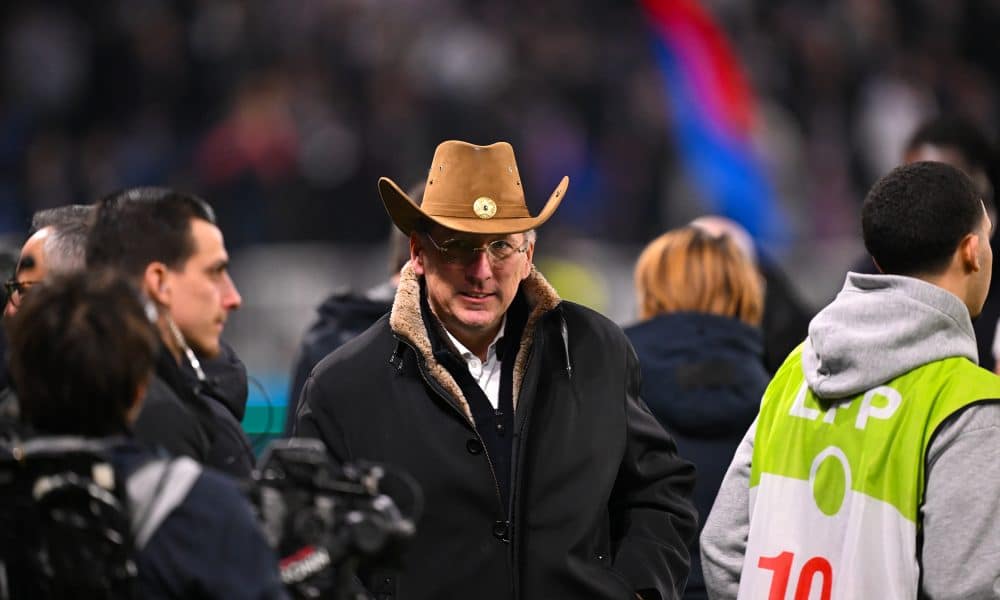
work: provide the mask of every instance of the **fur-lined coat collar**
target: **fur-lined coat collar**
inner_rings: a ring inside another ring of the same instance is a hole
[[[438,382],[444,390],[451,394],[469,421],[474,424],[471,408],[460,387],[445,367],[434,358],[429,337],[420,310],[420,279],[408,263],[402,271],[390,317],[390,325],[394,334],[410,344],[422,356],[427,374]],[[542,315],[558,306],[561,300],[555,290],[533,266],[531,273],[520,285],[520,293],[523,293],[530,310],[515,359],[513,377],[513,405],[516,411],[519,391],[533,339],[535,326]]]

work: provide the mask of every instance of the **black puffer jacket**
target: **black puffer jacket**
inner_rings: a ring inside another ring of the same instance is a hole
[[[763,349],[759,330],[732,318],[696,313],[677,313],[655,317],[625,330],[638,355],[643,373],[642,394],[653,413],[676,441],[680,454],[694,460],[698,475],[694,496],[696,507],[703,518],[708,516],[726,471],[741,440],[758,412],[760,401],[769,379],[763,363]],[[685,600],[698,600],[707,598],[697,545],[693,542],[691,574]]]
[[[322,439],[338,461],[365,459],[388,463],[411,473],[423,488],[426,508],[398,569],[366,571],[362,577],[373,593],[402,600],[450,598],[506,599],[633,598],[638,590],[647,598],[678,598],[688,576],[688,546],[694,538],[696,518],[688,497],[695,479],[691,465],[677,456],[675,446],[639,397],[639,370],[635,354],[619,328],[600,314],[560,299],[540,275],[534,272],[522,285],[520,293],[531,308],[514,364],[515,405],[510,506],[503,506],[490,462],[473,424],[470,407],[454,378],[434,359],[420,310],[421,283],[407,266],[390,315],[319,363],[306,385],[296,432]]]

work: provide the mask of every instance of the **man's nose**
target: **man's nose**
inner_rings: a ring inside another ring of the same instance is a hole
[[[239,309],[242,303],[242,298],[235,285],[228,273],[225,273],[224,286],[222,296],[222,306],[228,311],[234,311]]]
[[[488,251],[485,250],[476,252],[473,259],[466,265],[466,274],[470,279],[485,280],[492,277],[492,268]]]

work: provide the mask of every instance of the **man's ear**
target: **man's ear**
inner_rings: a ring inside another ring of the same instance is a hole
[[[168,280],[168,269],[162,262],[153,262],[146,266],[143,276],[143,290],[147,296],[160,305],[169,306],[172,295],[170,286]]]
[[[983,267],[979,252],[980,240],[979,235],[973,233],[969,233],[961,240],[958,251],[963,264],[967,272],[978,272]]]
[[[524,280],[528,278],[532,271],[533,261],[533,253],[535,245],[533,241],[529,246],[525,254],[524,270],[521,279]]]
[[[424,257],[422,244],[417,233],[413,232],[410,236],[409,240],[410,254],[410,263],[415,274],[421,276],[425,274],[423,261]]]

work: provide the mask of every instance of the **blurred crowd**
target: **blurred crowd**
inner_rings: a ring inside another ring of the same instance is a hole
[[[998,125],[996,75],[998,64],[997,40],[992,32],[1000,22],[1000,3],[989,1],[932,2],[919,0],[863,0],[844,2],[802,1],[760,2],[711,2],[742,57],[760,98],[765,154],[783,187],[785,199],[798,199],[798,205],[810,215],[802,222],[803,230],[821,236],[855,231],[855,217],[863,190],[897,163],[905,142],[922,120],[934,113],[960,114],[978,124],[993,139]]]
[[[176,3],[145,1],[84,6],[58,1],[5,9],[4,58],[8,95],[3,107],[6,228],[17,228],[26,213],[44,207],[88,200],[123,186],[156,181],[199,190],[216,205],[233,245],[295,239],[350,241],[380,239],[387,228],[382,208],[374,200],[376,176],[391,172],[421,180],[426,149],[444,137],[484,140],[510,139],[525,150],[529,189],[543,189],[568,171],[575,177],[575,202],[566,224],[590,233],[610,228],[625,237],[637,221],[607,224],[597,208],[628,207],[651,195],[664,140],[660,98],[640,91],[654,78],[637,11],[611,7],[583,11],[573,2],[509,5],[452,2],[226,2]],[[350,202],[353,219],[332,220],[333,208]]]
[[[49,2],[9,3],[2,8],[3,95],[0,99],[0,231],[21,235],[34,210],[97,198],[125,186],[156,183],[197,191],[215,205],[231,246],[293,240],[371,241],[383,238],[387,221],[374,193],[376,177],[390,172],[420,182],[429,149],[442,139],[509,140],[520,150],[529,202],[535,210],[561,175],[570,174],[573,197],[550,228],[568,236],[640,243],[696,214],[674,159],[664,94],[644,18],[638,4],[567,1],[488,3],[454,0],[276,0]],[[1000,3],[989,1],[856,0],[842,3],[816,0],[753,1],[713,0],[704,3],[729,33],[757,94],[759,146],[800,238],[856,235],[857,208],[866,187],[898,160],[902,144],[920,119],[937,112],[963,112],[990,133],[997,129],[996,50]],[[348,203],[352,219],[331,218]]]

